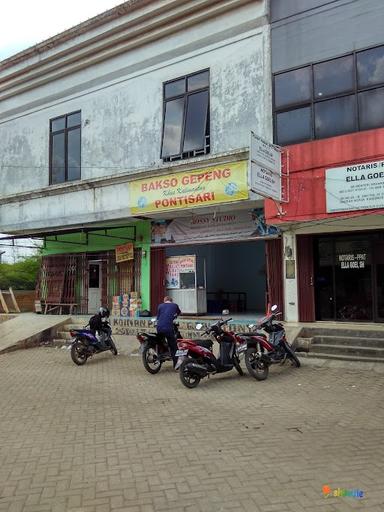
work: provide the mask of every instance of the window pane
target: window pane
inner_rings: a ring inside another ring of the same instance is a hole
[[[188,91],[192,91],[208,87],[209,85],[209,73],[207,70],[206,72],[200,73],[192,76],[188,78]]]
[[[178,96],[185,93],[185,78],[178,80],[166,84],[165,87],[165,98],[167,99],[171,97]]]
[[[307,107],[277,114],[276,120],[277,140],[277,144],[286,145],[304,141],[311,139],[311,111],[310,107]]]
[[[306,67],[300,69],[277,75],[274,77],[275,97],[275,106],[277,108],[301,102],[310,101],[312,96],[311,77],[311,67]]]
[[[76,128],[68,131],[68,175],[67,180],[70,181],[80,179],[81,159],[81,151],[80,138],[81,140],[80,132],[80,128]]]
[[[374,90],[363,92],[358,95],[359,110],[360,130],[370,129],[384,127],[384,88],[380,88]]]
[[[79,112],[72,114],[67,117],[67,128],[68,128],[80,125],[81,123],[81,113]]]
[[[51,172],[51,184],[60,183],[65,182],[65,137],[64,133],[60,133],[52,136],[52,150],[51,163],[52,167]]]
[[[318,64],[314,66],[314,93],[315,99],[352,91],[354,87],[354,75],[353,56],[351,55],[330,61]]]
[[[65,129],[65,116],[51,121],[51,132],[53,132]]]
[[[384,46],[371,49],[357,54],[358,88],[384,83]]]
[[[188,97],[185,134],[183,152],[186,152],[194,150],[203,149],[205,144],[206,127],[208,107],[208,91],[193,94]]]
[[[354,95],[323,102],[315,104],[315,134],[316,138],[322,138],[334,136],[357,131],[356,120],[356,103]]]
[[[179,99],[166,102],[163,135],[162,157],[166,157],[180,154],[181,136],[183,123],[184,105],[184,98],[179,98]]]

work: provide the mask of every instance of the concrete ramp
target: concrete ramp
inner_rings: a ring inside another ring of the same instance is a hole
[[[42,341],[52,339],[58,328],[67,322],[72,317],[57,315],[40,315],[33,313],[22,313],[9,320],[0,323],[0,354],[4,352],[25,348],[37,345]]]

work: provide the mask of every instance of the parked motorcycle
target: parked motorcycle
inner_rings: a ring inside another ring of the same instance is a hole
[[[300,366],[300,362],[291,346],[287,341],[284,326],[280,323],[276,321],[277,316],[282,314],[277,312],[278,307],[275,304],[271,309],[271,313],[257,323],[255,332],[248,333],[244,336],[247,342],[240,347],[239,352],[245,352],[245,364],[250,375],[259,381],[264,380],[268,377],[270,364],[284,364],[288,358],[298,369]],[[266,332],[259,332],[259,328]],[[253,329],[256,325],[250,325]]]
[[[110,351],[116,356],[118,352],[115,344],[112,338],[112,330],[109,323],[105,321],[104,324],[103,329],[106,334],[105,339],[99,340],[90,329],[81,329],[71,330],[70,334],[73,339],[71,346],[71,357],[74,363],[78,365],[83,365],[87,362],[88,358],[96,354],[107,351]]]
[[[160,370],[164,362],[172,360],[167,341],[165,336],[157,334],[156,332],[139,332],[136,337],[140,343],[140,351],[142,355],[142,361],[145,368],[150,374],[157,374]],[[174,320],[173,325],[176,339],[182,338],[179,329],[179,324]],[[156,326],[156,321],[152,319],[152,324]]]
[[[227,372],[235,368],[240,375],[243,375],[237,350],[239,339],[235,333],[223,331],[223,326],[227,324],[231,319],[217,321],[208,328],[204,334],[210,336],[210,339],[182,339],[178,340],[178,349],[176,353],[178,360],[175,369],[179,369],[179,373],[180,379],[183,385],[189,388],[195,388],[199,383],[201,379],[212,374]],[[220,347],[217,359],[213,352],[213,342],[218,341]],[[196,326],[201,329],[202,324]]]

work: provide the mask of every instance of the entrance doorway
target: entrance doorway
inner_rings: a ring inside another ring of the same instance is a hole
[[[206,307],[208,315],[219,315],[223,309],[229,309],[231,315],[246,316],[264,314],[266,305],[266,271],[265,240],[246,242],[217,243],[200,245],[166,246],[165,251],[166,258],[185,255],[196,255],[196,275],[192,281],[197,284],[198,292],[206,293]],[[191,285],[186,278],[192,274],[180,274],[180,293],[186,292]]]
[[[380,322],[384,321],[384,241],[381,234],[328,236],[315,239],[314,249],[315,255],[315,282],[316,304],[316,320],[357,321],[373,321]]]
[[[101,262],[89,261],[88,269],[89,271],[88,294],[88,314],[95,314],[101,305],[102,293],[101,268]]]

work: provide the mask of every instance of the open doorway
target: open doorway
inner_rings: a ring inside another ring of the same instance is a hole
[[[169,246],[165,248],[166,259],[173,256],[196,255],[196,282],[199,288],[205,289],[206,295],[206,315],[219,315],[223,309],[229,309],[232,316],[252,316],[265,312],[266,296],[266,268],[265,245],[265,240],[251,241],[198,245]]]
[[[88,290],[88,314],[95,314],[98,310],[101,305],[102,293],[102,287],[101,274],[102,276],[101,267],[101,262],[89,261],[88,266],[89,273]]]

